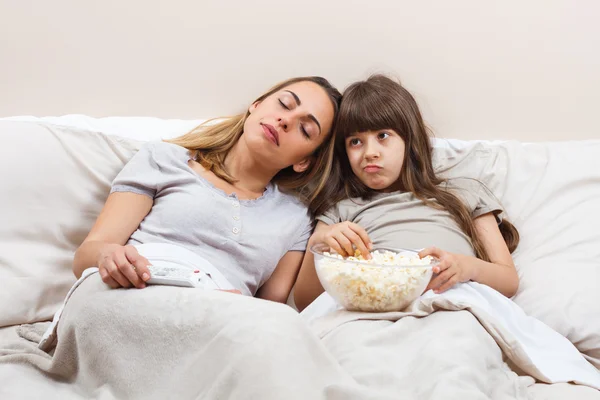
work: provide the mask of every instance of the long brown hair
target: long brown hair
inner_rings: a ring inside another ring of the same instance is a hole
[[[447,181],[436,176],[432,162],[432,147],[429,132],[424,122],[415,99],[402,85],[383,75],[373,75],[365,81],[357,82],[348,87],[344,93],[337,122],[336,145],[336,173],[345,178],[336,185],[336,194],[330,198],[330,205],[345,198],[371,198],[376,192],[369,188],[353,173],[346,154],[345,141],[347,136],[360,132],[383,129],[392,129],[399,134],[405,143],[404,161],[399,179],[401,189],[410,192],[431,207],[448,211],[462,230],[469,238],[477,256],[486,261],[491,261],[477,233],[470,213],[463,202],[457,196],[442,188]],[[511,253],[516,249],[519,241],[518,230],[504,218],[500,230]]]
[[[189,149],[191,156],[197,160],[203,167],[229,183],[235,182],[235,178],[226,170],[224,162],[228,153],[238,141],[243,132],[244,123],[251,112],[247,111],[245,113],[227,117],[213,119],[205,122],[184,135],[168,141]],[[309,167],[302,173],[295,172],[291,166],[279,171],[272,180],[280,189],[291,192],[307,203],[312,212],[316,214],[324,212],[327,206],[326,201],[331,195],[326,185],[333,163],[334,145],[333,134],[330,134],[312,155],[312,161]],[[341,93],[324,78],[315,76],[290,78],[278,84],[255,100],[255,102],[261,101],[278,91],[294,83],[301,82],[312,82],[318,85],[326,92],[330,99],[334,110],[334,122],[330,132],[334,131],[341,98]]]

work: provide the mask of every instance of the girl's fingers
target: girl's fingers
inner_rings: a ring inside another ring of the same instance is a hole
[[[451,262],[447,259],[442,259],[439,263],[435,264],[432,268],[434,274],[439,274],[444,271],[451,267]]]
[[[337,241],[335,238],[331,237],[325,239],[325,243],[330,247],[330,251],[332,250],[337,253],[343,256],[344,256],[345,252],[341,246]]]
[[[455,273],[452,269],[447,269],[431,281],[428,286],[429,289],[433,289],[434,291],[437,289],[452,277]]]
[[[372,248],[372,243],[366,231],[360,226],[358,224],[352,223],[353,224],[349,224],[349,228],[360,237],[362,241],[369,252]]]
[[[341,247],[344,251],[345,254],[341,254],[341,255],[346,256],[351,256],[354,254],[354,250],[352,246],[352,243],[349,238],[346,237],[343,232],[340,232],[339,234],[335,236],[335,238]]]
[[[367,259],[371,259],[370,253],[368,249],[366,244],[363,241],[362,237],[357,234],[353,231],[353,230],[349,229],[345,232],[346,237],[351,241],[351,243],[355,245],[357,250],[359,250],[362,255]],[[355,255],[353,251],[351,255]]]
[[[422,250],[418,253],[419,258],[423,258],[427,256],[431,256],[440,259],[442,258],[445,252],[436,247],[429,247]]]
[[[449,289],[453,287],[458,281],[457,275],[454,275],[448,280],[440,287],[435,292],[439,294],[440,293],[444,292]]]

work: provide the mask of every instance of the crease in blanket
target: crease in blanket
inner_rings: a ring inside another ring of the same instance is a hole
[[[427,317],[439,309],[452,311],[465,310],[473,314],[510,360],[525,373],[545,383],[556,383],[571,382],[591,387],[600,390],[600,371],[587,361],[570,341],[540,321],[528,315],[515,303],[490,287],[474,282],[460,284],[441,294],[434,294],[431,290],[425,293],[402,312],[374,313],[348,312],[343,309],[325,292],[300,314],[310,323],[319,337],[323,338],[339,326],[358,320],[380,320],[397,321],[406,317]]]

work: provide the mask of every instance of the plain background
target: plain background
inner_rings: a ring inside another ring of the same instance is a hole
[[[0,116],[25,115],[45,116],[78,113],[99,117],[113,115],[197,119],[238,113],[275,82],[297,75],[323,75],[340,88],[375,71],[396,75],[420,102],[425,118],[437,136],[468,139],[515,139],[535,141],[600,138],[600,2],[589,0],[515,0],[493,1],[471,0],[381,0],[225,1],[87,0],[21,1],[0,0]]]

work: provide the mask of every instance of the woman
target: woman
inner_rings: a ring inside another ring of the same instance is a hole
[[[97,266],[103,281],[112,288],[129,287],[143,288],[150,277],[147,260],[139,254],[134,245],[149,243],[167,243],[181,246],[202,256],[218,268],[228,281],[241,293],[280,302],[286,301],[300,266],[312,226],[311,212],[322,212],[326,180],[330,170],[333,153],[332,131],[341,95],[327,80],[319,77],[299,77],[280,83],[253,102],[245,113],[211,124],[203,124],[189,133],[168,143],[160,142],[147,144],[133,157],[116,178],[106,203],[93,228],[75,254],[73,270],[78,278],[87,267]]]

